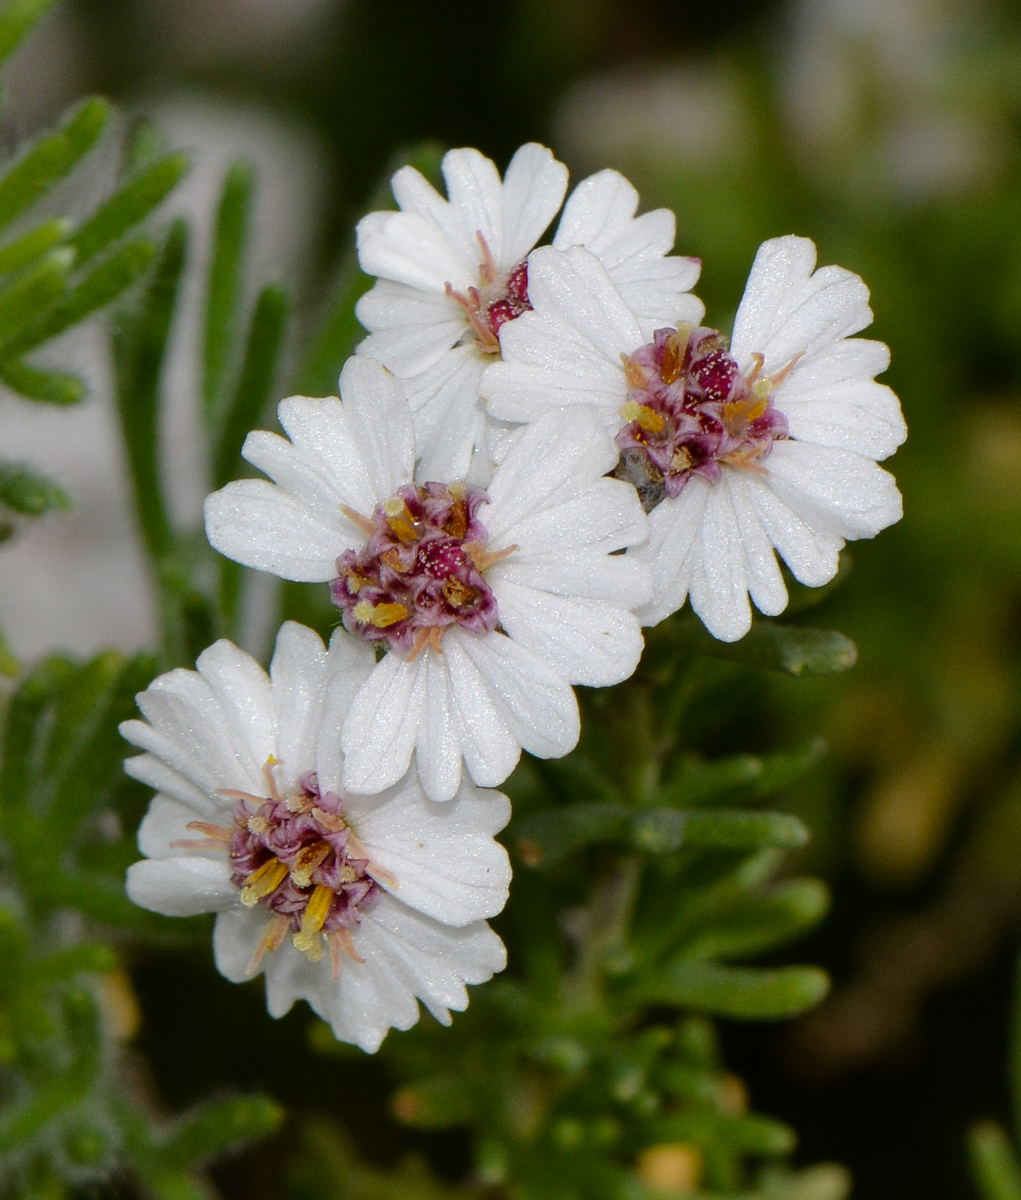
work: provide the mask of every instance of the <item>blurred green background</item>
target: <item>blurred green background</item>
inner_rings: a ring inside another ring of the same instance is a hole
[[[729,1065],[747,1078],[754,1105],[790,1121],[801,1133],[799,1160],[838,1159],[852,1168],[861,1200],[970,1195],[962,1138],[973,1117],[1007,1115],[1005,1060],[1021,890],[1021,8],[1010,0],[719,0],[712,6],[667,0],[506,0],[498,5],[412,0],[64,0],[32,36],[8,72],[4,135],[11,148],[81,92],[102,91],[132,111],[170,113],[169,132],[198,154],[220,152],[235,119],[297,175],[287,204],[266,217],[297,226],[305,253],[266,257],[313,316],[387,163],[414,142],[477,146],[503,165],[522,141],[546,141],[579,178],[606,165],[627,173],[649,207],[668,205],[678,214],[678,250],[704,259],[701,294],[711,323],[727,329],[758,241],[791,231],[814,238],[821,258],[858,271],[872,288],[876,335],[894,350],[887,382],[901,395],[911,436],[892,464],[905,498],[905,520],[876,541],[852,546],[840,585],[821,598],[812,623],[844,631],[859,644],[860,663],[849,676],[816,680],[757,678],[747,683],[734,729],[714,732],[716,753],[796,745],[822,734],[830,753],[783,801],[808,821],[815,839],[799,866],[822,873],[834,887],[833,914],[798,954],[833,971],[835,993],[818,1011],[787,1028],[723,1027]],[[265,1018],[257,991],[236,988],[225,1008],[211,972],[185,960],[169,973],[165,961],[137,964],[144,1047],[168,1104],[179,1106],[217,1085],[266,1086],[299,1110],[335,1105],[370,1158],[389,1159],[395,1146],[423,1146],[441,1170],[456,1172],[465,1152],[455,1138],[416,1137],[382,1116],[386,1085],[363,1064],[341,1065],[348,1100],[337,1100],[335,1069],[306,1049],[306,1011],[285,1018],[274,1052],[288,1052],[291,1095],[257,1054]],[[226,1194],[262,1196],[258,1158],[218,1169]]]

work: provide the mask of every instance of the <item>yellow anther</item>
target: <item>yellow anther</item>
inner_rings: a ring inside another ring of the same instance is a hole
[[[620,410],[621,415],[627,422],[636,422],[641,428],[653,433],[661,432],[665,423],[665,417],[648,406],[639,404],[633,401],[628,401]]]
[[[384,511],[388,517],[396,517],[405,512],[405,502],[399,497],[394,496],[387,499],[382,506]]]
[[[332,852],[331,846],[325,842],[318,842],[304,848],[297,857],[291,869],[291,881],[296,887],[303,888],[308,887],[311,883],[313,873],[317,868]]]
[[[441,589],[446,600],[452,607],[459,608],[465,607],[472,603],[479,595],[477,589],[452,577],[444,581]]]
[[[646,371],[637,361],[630,356],[622,352],[620,355],[629,387],[636,388],[644,388],[648,387],[650,380]]]
[[[318,934],[326,920],[335,894],[331,888],[321,885],[316,887],[309,901],[303,916],[300,931],[293,936],[294,947],[305,954],[318,948],[320,958],[322,951]]]
[[[761,399],[767,399],[771,396],[773,389],[773,382],[768,378],[760,378],[753,384],[752,391],[755,396]]]
[[[240,897],[243,904],[247,907],[254,907],[258,900],[274,892],[287,877],[289,871],[286,865],[277,858],[272,858],[249,875]]]
[[[676,473],[680,473],[689,470],[693,464],[694,459],[687,447],[681,446],[675,452],[671,459],[671,470]]]
[[[664,383],[671,384],[679,378],[683,370],[685,354],[687,347],[687,335],[682,339],[678,333],[672,333],[667,336],[663,345],[660,369],[660,373]]]
[[[403,542],[413,542],[417,540],[418,535],[415,524],[403,500],[397,496],[389,498],[383,503],[382,507],[388,523],[393,533]]]
[[[367,601],[361,601],[354,608],[354,618],[361,622],[371,624],[378,628],[385,628],[397,623],[404,619],[408,616],[408,610],[404,605],[397,603],[385,603],[378,605],[373,605]]]
[[[246,823],[248,829],[252,834],[259,835],[265,832],[269,826],[269,822],[261,816],[256,815],[248,818]]]

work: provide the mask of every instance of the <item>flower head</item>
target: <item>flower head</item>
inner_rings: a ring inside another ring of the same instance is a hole
[[[532,310],[503,335],[502,361],[488,368],[483,387],[496,418],[532,422],[554,407],[594,404],[622,453],[617,474],[634,482],[650,515],[650,538],[631,552],[653,570],[653,599],[638,612],[645,624],[655,624],[683,605],[686,597],[716,638],[736,641],[751,626],[749,599],[771,616],[785,609],[787,594],[774,548],[801,582],[816,587],[832,578],[845,540],[872,536],[901,517],[900,497],[892,477],[875,464],[900,446],[906,434],[896,395],[872,379],[889,364],[888,350],[883,344],[850,337],[871,323],[867,289],[859,277],[834,265],[815,271],[816,249],[808,239],[787,236],[763,243],[756,257],[730,342],[718,332],[682,319],[658,329],[631,308],[599,262],[584,249],[535,251],[530,261]]]
[[[541,757],[560,757],[575,746],[580,729],[572,683],[603,687],[626,678],[636,667],[643,643],[634,609],[650,595],[647,565],[617,553],[647,536],[647,521],[633,487],[604,476],[617,461],[617,450],[589,407],[554,413],[513,435],[491,485],[485,492],[456,480],[416,482],[412,418],[398,381],[373,359],[356,356],[343,369],[340,399],[293,398],[280,404],[279,417],[291,441],[265,431],[250,434],[242,453],[276,482],[243,479],[213,494],[206,501],[206,527],[211,545],[235,560],[291,579],[328,582],[349,632],[387,651],[357,692],[343,726],[344,787],[362,794],[391,786],[405,773],[414,752],[423,785],[430,799],[448,799],[458,792],[463,759],[476,783],[491,787],[508,777],[523,747]]]
[[[390,1026],[406,1029],[418,1019],[418,997],[441,1022],[468,1003],[464,984],[483,982],[505,965],[503,945],[484,922],[505,904],[510,873],[506,852],[492,837],[510,817],[506,797],[463,783],[454,802],[440,807],[426,800],[414,770],[390,789],[372,797],[345,794],[337,734],[354,694],[372,669],[372,650],[341,630],[335,633],[327,653],[316,633],[290,622],[281,628],[269,676],[252,658],[225,640],[202,653],[196,671],[176,670],[159,677],[137,700],[146,719],[123,723],[122,735],[147,752],[126,762],[127,771],[158,790],[138,833],[144,859],[128,869],[128,893],[136,903],[169,916],[217,912],[214,945],[218,969],[234,982],[265,972],[269,1012],[280,1017],[301,997],[330,1023],[337,1037],[374,1052]]]
[[[414,417],[419,453],[427,478],[470,478],[487,483],[491,467],[486,415],[477,387],[486,364],[500,355],[503,330],[531,308],[528,256],[562,205],[568,170],[543,146],[528,143],[516,152],[502,181],[492,161],[471,148],[449,151],[441,164],[448,192],[445,200],[410,166],[393,176],[393,191],[401,212],[373,212],[358,225],[358,246],[362,269],[380,280],[358,303],[358,317],[371,334],[358,349],[380,360],[404,381]],[[581,182],[568,200],[553,242],[558,247],[584,245],[597,255],[634,308],[654,318],[699,320],[701,304],[687,293],[700,273],[697,260],[669,256],[675,233],[674,215],[665,209],[635,217],[639,196],[630,183],[615,171],[604,171]]]

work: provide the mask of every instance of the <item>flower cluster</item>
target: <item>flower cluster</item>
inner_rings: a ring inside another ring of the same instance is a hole
[[[697,260],[671,256],[675,219],[665,209],[639,216],[636,190],[612,170],[583,181],[567,201],[551,245],[535,248],[565,198],[567,172],[543,146],[524,146],[503,176],[474,149],[445,156],[446,199],[409,167],[393,177],[399,212],[369,214],[357,228],[361,266],[379,279],[357,307],[369,335],[341,371],[339,397],[284,399],[277,411],[285,436],[259,430],[247,436],[243,456],[267,478],[234,481],[206,499],[208,540],[228,558],[290,580],[327,584],[341,621],[327,651],[314,632],[286,623],[269,673],[226,641],[203,652],[196,669],[162,675],[138,699],[145,721],[127,721],[122,732],[145,751],[127,769],[159,791],[139,834],[145,859],[130,869],[128,891],[138,903],[169,915],[216,911],[216,964],[231,980],[265,972],[270,1012],[279,1015],[304,996],[343,1038],[375,1050],[388,1028],[413,1024],[419,999],[442,1020],[467,1003],[466,987],[502,968],[505,951],[485,921],[502,909],[509,881],[508,857],[493,837],[510,815],[500,785],[525,750],[542,758],[568,754],[581,732],[574,686],[606,687],[628,678],[642,654],[642,629],[680,609],[687,599],[715,637],[734,641],[751,627],[751,601],[767,615],[781,612],[788,601],[776,551],[800,581],[816,587],[833,577],[844,540],[872,536],[901,515],[894,479],[877,465],[906,436],[896,396],[873,379],[889,362],[885,345],[852,337],[872,321],[860,278],[836,266],[816,270],[813,243],[790,235],[762,245],[730,338],[702,323]]]

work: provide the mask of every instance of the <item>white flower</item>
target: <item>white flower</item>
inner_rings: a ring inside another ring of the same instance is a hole
[[[561,206],[567,185],[567,169],[545,147],[532,143],[517,150],[502,181],[493,162],[471,148],[449,151],[441,163],[449,199],[444,199],[410,166],[393,176],[393,192],[401,211],[371,213],[358,224],[359,257],[363,270],[380,280],[359,302],[356,315],[371,334],[357,349],[378,359],[403,380],[413,414],[424,477],[470,479],[486,484],[491,467],[485,410],[477,388],[486,363],[499,353],[502,330],[530,306],[527,257]],[[639,194],[618,172],[605,170],[581,182],[567,202],[553,244],[561,249],[581,244],[597,255],[632,308],[654,320],[701,319],[702,305],[687,293],[697,280],[701,264],[695,259],[668,256],[675,238],[675,218],[666,208],[635,217]]]
[[[897,397],[872,378],[887,367],[890,353],[882,343],[849,337],[872,322],[866,286],[857,275],[832,265],[813,272],[817,255],[811,240],[787,235],[761,245],[737,314],[731,348],[716,331],[680,322],[654,332],[650,322],[631,308],[595,257],[583,250],[536,250],[530,261],[530,293],[534,307],[503,333],[503,360],[489,367],[483,386],[495,417],[526,423],[559,406],[595,405],[623,453],[618,473],[636,483],[650,512],[650,538],[631,553],[653,569],[653,599],[638,612],[645,625],[655,624],[682,606],[687,596],[713,636],[736,641],[751,627],[749,596],[766,615],[783,611],[788,598],[774,548],[802,583],[816,587],[833,578],[845,540],[871,537],[901,517],[901,500],[893,478],[875,464],[901,445],[906,432]]]
[[[373,652],[341,630],[334,633],[328,654],[315,632],[290,622],[281,627],[269,677],[255,660],[225,640],[202,653],[196,671],[174,670],[157,678],[137,699],[147,721],[127,720],[121,734],[147,752],[126,762],[127,772],[158,790],[139,831],[139,847],[147,857],[128,869],[127,893],[139,905],[171,917],[217,912],[214,941],[217,968],[235,982],[265,971],[268,1011],[279,1018],[301,997],[329,1022],[338,1038],[375,1052],[390,1026],[406,1030],[418,1020],[417,996],[443,1024],[469,1003],[465,985],[483,982],[505,966],[504,946],[484,921],[504,908],[510,876],[507,854],[493,837],[510,818],[507,797],[463,783],[455,802],[440,806],[427,801],[413,770],[392,789],[370,798],[346,795],[341,786],[342,761],[336,732],[355,692],[372,668]]]
[[[341,375],[342,400],[294,397],[280,404],[279,418],[291,441],[264,431],[248,435],[242,454],[274,480],[238,480],[206,499],[206,530],[212,546],[239,562],[298,581],[327,581],[349,631],[388,650],[357,693],[343,728],[346,789],[369,794],[390,786],[406,771],[414,751],[423,785],[430,799],[448,799],[458,791],[463,757],[475,782],[488,787],[503,781],[515,766],[522,747],[543,758],[570,752],[579,737],[579,714],[571,685],[608,686],[632,674],[642,651],[642,635],[632,610],[651,596],[648,567],[616,552],[647,537],[648,523],[632,486],[603,476],[617,462],[617,449],[588,407],[556,412],[513,434],[488,493],[456,481],[414,483],[415,446],[411,415],[397,379],[375,360],[355,355]]]

